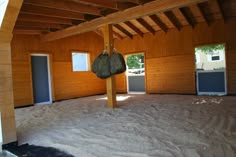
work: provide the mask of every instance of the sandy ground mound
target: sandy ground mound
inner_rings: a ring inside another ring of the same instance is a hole
[[[51,105],[37,106],[19,109],[16,109],[17,133],[18,139],[20,144],[26,143],[50,147],[54,147],[79,157],[236,157],[236,97],[210,97],[206,96],[202,97],[183,95],[117,95],[119,108],[113,110],[106,107],[106,103],[105,96],[94,96],[57,102]]]

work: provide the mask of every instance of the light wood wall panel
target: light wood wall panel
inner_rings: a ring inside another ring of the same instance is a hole
[[[98,94],[105,91],[105,80],[99,79],[96,76],[96,75],[90,72],[72,72],[72,66],[71,62],[55,62],[53,63],[54,69],[54,74],[53,72],[54,80],[54,84],[55,96],[56,100],[74,98],[78,97],[91,95]]]
[[[127,93],[127,88],[126,77],[125,72],[120,74],[115,75],[116,88],[116,92],[119,93]]]
[[[126,54],[144,51],[146,56],[146,61],[145,65],[146,69],[146,93],[180,93],[191,94],[196,93],[195,78],[194,47],[197,46],[213,44],[224,43],[226,44],[227,79],[228,94],[236,94],[236,86],[235,77],[236,73],[235,64],[236,42],[236,34],[235,30],[236,24],[236,20],[230,20],[225,23],[222,21],[217,21],[209,26],[204,23],[199,24],[193,29],[188,26],[184,27],[179,31],[175,29],[170,29],[166,34],[163,32],[158,32],[154,35],[149,33],[144,35],[144,37],[135,36],[132,40],[127,38],[123,40],[115,40],[115,46],[118,51]],[[122,88],[125,88],[124,83]]]
[[[103,49],[103,38],[92,32],[90,33],[86,33],[56,41],[52,42],[42,43],[39,36],[35,35],[14,35],[11,45],[12,49],[12,56],[14,91],[14,100],[15,106],[22,106],[26,105],[33,104],[33,99],[31,74],[30,72],[31,68],[29,57],[31,53],[38,53],[49,54],[52,58],[52,77],[54,96],[55,100],[67,99],[77,97],[105,93],[105,86],[104,82],[96,77],[90,72],[83,73],[79,72],[72,72],[72,51],[86,52],[90,53],[91,64],[95,58]]]
[[[145,63],[149,66],[146,68],[146,73],[147,91],[150,93],[195,93],[194,84],[194,63],[193,65],[194,59],[192,55],[184,55],[182,56],[176,56],[157,58],[147,59]]]

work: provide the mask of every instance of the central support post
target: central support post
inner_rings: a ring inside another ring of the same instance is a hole
[[[107,98],[107,104],[109,108],[113,108],[117,107],[116,94],[116,89],[115,78],[116,77],[112,76],[106,79]],[[113,51],[113,36],[112,25],[111,24],[103,26],[104,43],[104,49],[107,51],[108,55],[111,55]]]

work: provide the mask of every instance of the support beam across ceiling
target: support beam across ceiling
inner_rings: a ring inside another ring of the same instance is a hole
[[[89,5],[100,7],[107,8],[111,9],[118,10],[116,2],[109,0],[72,0],[72,1],[84,4]]]
[[[51,17],[64,18],[78,20],[85,20],[83,14],[69,11],[55,9],[51,9],[49,8],[36,6],[28,4],[24,4],[21,9],[21,13],[36,15],[46,16]]]
[[[196,23],[195,22],[191,16],[193,15],[190,9],[186,7],[182,8],[179,9],[181,13],[185,19],[188,23],[190,25],[191,25],[192,28],[194,28]]]
[[[160,0],[156,0],[151,2],[140,5],[123,11],[108,15],[108,16],[95,19],[88,22],[85,22],[76,26],[71,27],[63,30],[47,34],[47,35],[42,36],[42,41],[51,41],[59,39],[78,34],[85,32],[91,31],[96,29],[107,24],[114,24],[127,21],[145,16],[167,11],[172,9],[177,8],[183,7],[200,3],[208,1],[209,0]]]
[[[33,0],[24,0],[24,4],[29,4],[37,6],[45,7],[55,9],[70,11],[81,13],[96,15],[101,15],[99,9],[95,7],[90,6],[82,4],[78,4],[78,3],[66,0]]]
[[[158,16],[154,14],[155,15],[150,15],[149,17],[161,28],[162,32],[163,30],[166,34],[168,30],[168,28],[165,23],[161,21],[161,20]]]
[[[127,22],[123,22],[134,31],[140,36],[143,37],[144,33],[140,30],[133,24],[129,21],[125,21]]]
[[[155,35],[155,30],[151,27],[153,26],[150,26],[143,18],[139,18],[137,19],[136,19],[141,25],[151,33],[154,35]]]
[[[211,23],[206,14],[203,8],[202,4],[198,3],[200,4],[197,4],[197,8],[201,14],[201,15],[204,19],[208,26],[211,24]]]
[[[115,27],[127,36],[131,39],[133,38],[133,35],[121,26],[119,24],[115,24],[114,27]]]
[[[165,15],[174,26],[176,28],[180,31],[182,26],[181,24],[177,18],[172,11],[168,11],[164,12]]]
[[[60,18],[49,17],[38,15],[32,15],[28,14],[20,13],[18,17],[19,22],[20,21],[35,22],[50,23],[64,24],[68,25],[72,25],[72,21],[68,19],[64,19]]]

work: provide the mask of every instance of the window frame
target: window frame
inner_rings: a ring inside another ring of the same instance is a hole
[[[90,54],[88,51],[72,50],[74,51],[71,51],[71,67],[72,65],[71,69],[72,67],[72,72],[90,72],[91,70],[90,59],[91,61]],[[86,65],[87,63],[86,67],[86,70],[74,70],[73,53],[74,54],[75,53],[82,54],[86,54],[87,55],[86,60]]]

